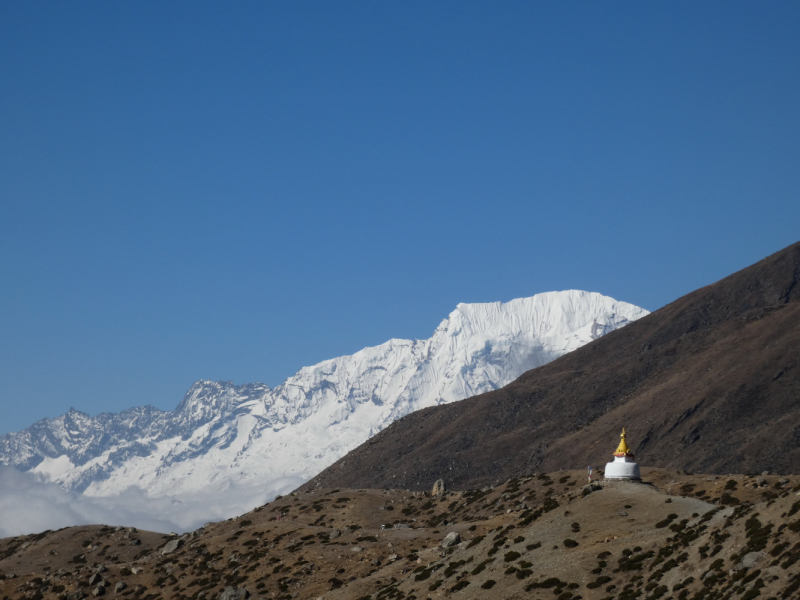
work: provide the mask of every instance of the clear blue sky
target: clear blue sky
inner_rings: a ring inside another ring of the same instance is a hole
[[[92,414],[148,403],[171,410],[197,378],[277,384],[300,367],[396,338],[426,338],[457,303],[494,301],[571,288],[600,292],[654,310],[800,239],[800,10],[798,2],[425,2],[0,2],[0,434],[74,407]]]

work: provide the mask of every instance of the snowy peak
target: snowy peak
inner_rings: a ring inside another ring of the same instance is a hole
[[[507,302],[459,304],[426,340],[391,339],[383,344],[305,367],[273,389],[260,383],[237,385],[230,382],[199,381],[192,385],[174,412],[162,412],[148,405],[94,417],[73,410],[55,419],[45,419],[22,431],[0,437],[0,463],[35,473],[70,490],[96,496],[116,495],[136,486],[151,496],[208,494],[243,486],[251,491],[239,493],[236,511],[242,509],[241,496],[252,497],[252,506],[262,503],[271,492],[279,493],[306,480],[397,419],[418,409],[456,401],[504,386],[528,370],[544,364],[646,314],[641,308],[595,293],[571,290],[540,294]]]
[[[248,384],[237,386],[230,382],[217,382],[200,380],[192,385],[174,412],[175,415],[184,426],[197,426],[217,418],[229,415],[242,405],[256,398],[261,398],[271,390],[266,384]]]

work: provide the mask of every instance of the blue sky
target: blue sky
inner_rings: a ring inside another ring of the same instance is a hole
[[[71,406],[93,414],[147,403],[172,410],[194,379],[277,384],[300,367],[394,338],[426,338],[458,302],[504,301],[545,291],[575,288],[599,292],[654,310],[800,239],[800,13],[798,3],[460,2],[2,2],[0,8],[0,433],[23,428],[37,419],[61,414]]]

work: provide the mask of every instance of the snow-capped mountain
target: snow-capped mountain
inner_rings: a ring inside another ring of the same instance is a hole
[[[252,506],[265,502],[270,494],[308,479],[393,421],[420,408],[456,401],[504,386],[529,369],[539,366],[649,313],[643,309],[596,293],[568,291],[546,293],[505,303],[459,304],[426,341],[394,339],[380,345],[304,368],[272,390],[264,384],[235,385],[229,382],[196,381],[174,411],[166,412],[147,406],[91,417],[73,409],[58,418],[45,419],[20,432],[0,436],[0,464],[31,472],[70,491],[92,496],[112,496],[135,486],[151,497],[219,493],[234,486],[252,496]]]

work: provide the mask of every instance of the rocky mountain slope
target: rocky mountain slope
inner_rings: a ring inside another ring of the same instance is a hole
[[[142,488],[151,496],[202,496],[236,488],[237,502],[231,514],[241,513],[242,497],[251,498],[249,508],[264,502],[272,491],[291,489],[399,418],[422,408],[448,403],[504,386],[526,371],[550,361],[647,314],[643,309],[594,293],[569,291],[548,293],[504,303],[460,304],[427,340],[391,340],[382,345],[306,367],[274,389],[262,384],[236,385],[226,382],[200,381],[193,385],[175,411],[167,412],[148,406],[92,417],[74,410],[56,419],[46,419],[21,432],[0,437],[0,464],[31,472],[68,490],[94,496],[113,496],[132,487]]]
[[[85,526],[0,540],[0,597],[71,600],[102,595],[150,600],[204,600],[278,599],[373,600],[447,597],[495,600],[517,598],[572,600],[652,600],[796,598],[800,589],[800,478],[695,476],[656,469],[643,469],[646,483],[604,482],[587,487],[584,471],[543,473],[468,492],[425,493],[400,490],[356,490],[316,489],[289,495],[235,519],[211,524],[179,537],[119,527]]]
[[[596,441],[610,439],[625,425],[640,464],[718,473],[771,471],[785,473],[800,473],[800,248],[800,242],[722,280],[687,295],[623,329],[614,332],[523,376],[504,388],[454,404],[422,410],[397,421],[320,474],[305,486],[368,488],[395,487],[422,490],[442,476],[458,489],[481,487],[534,471],[602,465],[609,459],[608,450]]]

